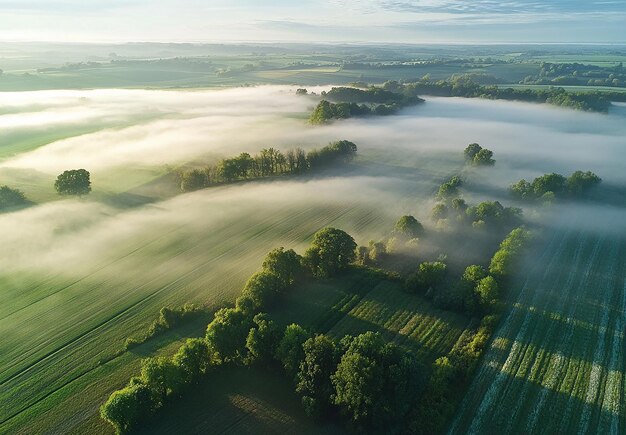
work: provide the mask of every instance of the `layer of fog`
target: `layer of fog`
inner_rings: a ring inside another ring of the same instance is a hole
[[[334,215],[333,209],[341,213],[352,208],[362,207],[366,215],[376,199],[377,213],[388,221],[390,230],[396,217],[415,207],[405,201],[402,194],[412,187],[411,183],[392,178],[355,176],[351,177],[332,177],[302,181],[279,181],[220,187],[182,195],[160,203],[123,211],[95,201],[83,200],[67,200],[51,202],[17,212],[0,214],[0,238],[3,242],[0,259],[4,271],[28,271],[65,270],[69,274],[85,272],[83,266],[89,268],[107,259],[116,259],[144,244],[151,238],[157,238],[171,231],[179,231],[182,238],[213,231],[243,219],[247,219],[245,227],[254,227],[256,222],[267,216],[273,216],[277,221],[293,213],[310,210],[312,215]],[[345,229],[352,232],[362,243],[382,233],[368,234],[354,233],[357,223],[347,222]]]
[[[204,155],[228,156],[243,151],[253,152],[268,146],[287,148],[299,145],[309,147],[340,138],[352,140],[363,149],[402,150],[409,153],[441,151],[458,152],[469,142],[476,142],[495,151],[498,163],[492,172],[506,184],[520,177],[531,177],[542,173],[556,171],[568,173],[578,169],[593,170],[609,181],[626,182],[626,159],[622,158],[625,148],[626,124],[624,116],[584,113],[542,105],[466,99],[428,98],[426,104],[406,110],[395,116],[342,121],[323,127],[308,126],[305,122],[307,112],[316,101],[309,98],[295,96],[293,87],[268,86],[211,91],[156,91],[134,90],[56,91],[0,93],[0,107],[28,107],[38,103],[40,110],[0,115],[4,135],[12,130],[46,126],[48,131],[70,124],[74,126],[107,120],[122,124],[129,119],[138,119],[134,126],[109,129],[60,140],[5,161],[0,166],[34,169],[52,174],[69,167],[84,167],[93,170],[139,163],[151,165],[182,163]],[[143,123],[140,117],[149,118]]]
[[[348,139],[358,144],[364,167],[344,178],[305,183],[298,181],[257,186],[253,184],[221,190],[225,196],[209,191],[179,197],[170,201],[128,212],[122,212],[88,200],[81,202],[70,200],[0,216],[0,230],[5,249],[0,260],[7,266],[59,264],[58,259],[68,255],[78,261],[83,252],[98,252],[104,246],[114,244],[118,233],[124,240],[128,235],[174,218],[189,223],[226,209],[235,216],[266,207],[273,200],[303,204],[322,204],[326,201],[358,200],[372,209],[387,210],[392,214],[412,213],[426,220],[432,202],[417,193],[419,186],[414,179],[416,193],[412,194],[406,176],[412,165],[427,178],[436,175],[440,180],[451,174],[450,167],[462,167],[462,149],[470,142],[477,142],[495,152],[496,166],[469,174],[472,185],[492,189],[465,194],[469,200],[498,199],[507,202],[506,187],[516,180],[554,171],[568,174],[578,169],[595,171],[608,183],[626,184],[626,124],[622,116],[584,113],[542,105],[462,99],[428,98],[426,104],[406,110],[395,116],[347,120],[320,127],[306,125],[306,115],[315,102],[312,98],[295,96],[295,87],[259,87],[209,91],[167,91],[119,90],[31,92],[0,96],[0,103],[15,108],[49,104],[49,109],[3,116],[25,116],[22,126],[32,123],[32,117],[45,120],[52,129],[67,121],[67,113],[75,113],[76,123],[87,122],[90,116],[117,116],[121,119],[153,113],[160,118],[125,128],[111,129],[57,141],[3,162],[0,167],[27,168],[52,173],[72,167],[86,167],[95,175],[112,167],[136,164],[159,164],[183,162],[209,155],[231,156],[241,151],[255,152],[263,147],[319,146],[331,140]],[[438,180],[432,179],[424,190],[433,189]],[[600,208],[593,208],[599,217],[605,215]]]

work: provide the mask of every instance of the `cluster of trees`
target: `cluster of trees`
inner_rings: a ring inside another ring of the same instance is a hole
[[[518,199],[551,201],[557,198],[562,198],[569,197],[574,198],[584,196],[592,188],[602,182],[601,178],[592,172],[575,171],[568,177],[555,173],[545,174],[536,178],[531,182],[522,179],[510,187],[511,194]]]
[[[337,273],[354,261],[356,243],[346,232],[333,228],[326,228],[315,234],[312,244],[303,257],[291,250],[277,248],[266,256],[261,270],[249,279],[237,300],[234,308],[224,308],[217,311],[208,326],[205,339],[189,339],[172,358],[150,358],[142,362],[141,376],[132,378],[126,387],[114,392],[100,409],[102,418],[111,423],[119,434],[129,432],[150,417],[168,401],[179,396],[189,386],[197,383],[219,364],[240,363],[252,364],[271,360],[279,354],[290,368],[300,367],[298,356],[305,352],[291,349],[282,340],[293,340],[293,328],[287,330],[282,338],[271,321],[259,311],[267,308],[279,295],[292,287],[307,272],[315,276],[327,277]],[[168,328],[189,313],[195,312],[194,308],[188,306],[179,311],[163,309],[153,329]]]
[[[263,149],[257,155],[251,155],[247,153],[242,153],[234,158],[224,159],[214,166],[208,166],[202,169],[195,169],[180,173],[180,187],[183,192],[193,191],[221,183],[226,183],[244,179],[253,179],[286,174],[301,174],[313,170],[317,170],[335,163],[345,163],[349,161],[356,155],[357,147],[353,142],[342,140],[330,144],[320,149],[316,149],[306,152],[300,148],[293,149],[284,153],[274,148]]]
[[[521,226],[512,230],[503,241],[491,260],[488,268],[478,265],[471,265],[467,267],[459,279],[452,274],[443,260],[421,263],[415,272],[406,277],[404,283],[405,291],[422,295],[428,299],[439,308],[455,310],[472,316],[489,314],[495,312],[500,294],[500,281],[506,276],[513,272],[517,260],[522,250],[529,238],[529,232]]]
[[[464,151],[464,156],[466,163],[471,165],[478,166],[493,166],[495,162],[492,151],[481,147],[478,143],[472,143],[467,146]]]
[[[414,216],[408,215],[404,215],[399,218],[394,227],[389,238],[382,241],[378,241],[370,240],[368,246],[361,246],[357,247],[356,264],[367,266],[380,266],[381,262],[389,256],[395,249],[398,243],[416,246],[418,241],[425,233],[424,227]]]
[[[29,203],[25,196],[20,190],[11,188],[5,185],[0,186],[0,212],[2,212],[23,207]]]
[[[607,112],[612,101],[620,101],[625,97],[613,92],[610,96],[599,92],[567,92],[564,88],[535,89],[524,89],[502,88],[495,86],[482,86],[463,76],[454,77],[448,80],[433,81],[426,76],[419,80],[405,85],[404,93],[409,95],[418,94],[452,97],[451,96],[470,98],[481,98],[544,103],[586,111]],[[620,100],[614,100],[614,93]]]
[[[55,190],[61,195],[68,195],[81,196],[89,194],[91,191],[90,173],[84,169],[78,169],[74,170],[67,170],[58,176],[54,184]]]
[[[234,307],[218,310],[208,327],[204,338],[189,339],[172,358],[149,358],[143,361],[140,376],[132,378],[126,387],[114,392],[101,408],[101,416],[113,425],[117,433],[128,433],[151,417],[169,401],[175,400],[191,386],[196,384],[223,364],[254,365],[272,368],[279,367],[291,379],[307,414],[315,418],[324,418],[330,415],[341,415],[354,430],[372,432],[403,433],[414,415],[426,378],[424,370],[413,353],[384,340],[379,333],[368,332],[355,337],[346,336],[338,340],[322,334],[313,334],[294,323],[281,330],[262,310],[268,307],[280,293],[288,290],[306,273],[321,277],[332,276],[354,261],[356,243],[346,232],[332,228],[326,228],[316,233],[310,247],[302,258],[293,251],[280,248],[271,251],[264,260],[261,271],[250,277]],[[176,321],[178,314],[162,309],[158,323],[166,325]]]
[[[529,232],[520,226],[509,233],[492,258],[488,270],[479,265],[469,265],[459,280],[455,281],[446,276],[446,269],[442,262],[422,263],[417,273],[408,279],[417,280],[417,276],[421,275],[422,281],[431,283],[426,291],[433,304],[442,308],[459,310],[471,316],[481,316],[480,326],[473,332],[466,331],[448,354],[437,359],[431,368],[431,373],[416,412],[416,417],[410,424],[420,423],[414,432],[427,434],[442,433],[456,409],[455,405],[463,396],[463,392],[473,373],[499,320],[499,308],[501,297],[501,289],[507,278],[514,270],[524,247],[530,238]],[[416,287],[423,292],[426,286]]]
[[[550,85],[591,86],[606,86],[621,87],[626,86],[626,71],[623,67],[622,62],[613,67],[602,67],[595,65],[576,63],[549,63],[545,62],[540,65],[540,69],[537,75],[530,75],[526,77],[519,83],[528,84]]]
[[[522,215],[522,209],[517,207],[505,207],[498,201],[484,201],[470,207],[463,198],[455,198],[454,199],[441,202],[435,204],[431,212],[432,218],[441,225],[447,224],[451,221],[457,224],[471,224],[473,228],[482,229],[486,227],[491,228],[509,228],[520,223]]]
[[[233,307],[218,310],[209,324],[204,338],[189,339],[172,358],[149,358],[143,361],[140,376],[132,378],[126,387],[113,393],[101,408],[101,416],[113,425],[118,433],[129,432],[151,417],[169,401],[175,399],[224,364],[249,365],[280,369],[290,378],[307,414],[319,419],[340,415],[354,431],[372,433],[432,433],[440,431],[453,410],[460,386],[468,380],[498,319],[492,315],[499,301],[499,284],[513,271],[517,258],[529,237],[526,229],[518,228],[509,234],[493,257],[488,271],[477,265],[468,266],[457,285],[447,286],[448,269],[443,261],[425,262],[406,281],[406,289],[429,297],[436,303],[458,297],[462,306],[473,310],[470,314],[484,316],[476,331],[466,333],[451,352],[434,363],[431,372],[420,365],[413,353],[384,340],[379,333],[367,332],[356,337],[346,336],[339,340],[323,334],[316,334],[293,323],[282,330],[264,311],[283,293],[289,291],[306,275],[322,278],[332,277],[356,261],[356,243],[349,234],[334,228],[326,228],[316,233],[309,248],[302,257],[294,251],[277,248],[268,253],[260,270],[249,279]],[[404,216],[395,224],[394,233],[405,238],[415,238],[423,233],[423,226],[413,216]],[[153,329],[167,328],[195,309],[188,306],[179,311],[163,309]]]
[[[390,115],[396,113],[399,109],[425,102],[416,95],[410,95],[403,93],[397,93],[381,88],[372,86],[366,89],[362,89],[347,87],[336,87],[327,92],[322,92],[323,100],[314,108],[309,121],[313,124],[323,124],[335,119],[345,119],[353,117],[369,115]]]

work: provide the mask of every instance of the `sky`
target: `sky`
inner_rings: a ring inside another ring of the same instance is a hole
[[[194,0],[0,0],[0,41],[111,42],[232,42],[239,41],[444,43],[448,42],[489,43],[507,42],[600,43],[626,43],[626,0],[474,0],[470,1],[446,0]]]

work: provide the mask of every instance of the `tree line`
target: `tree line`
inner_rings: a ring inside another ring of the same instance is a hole
[[[378,87],[372,86],[366,89],[362,89],[347,87],[335,87],[327,92],[322,92],[322,99],[314,109],[309,119],[310,124],[324,124],[334,119],[342,119],[370,115],[384,116],[393,114],[402,108],[422,103],[425,101],[416,95],[410,95],[392,92]]]
[[[612,101],[623,101],[626,97],[617,92],[609,94],[601,92],[568,92],[563,88],[557,87],[546,89],[523,89],[501,88],[494,85],[490,86],[481,85],[464,76],[453,77],[447,80],[431,80],[428,75],[420,79],[406,84],[400,84],[395,81],[386,82],[383,86],[384,89],[398,89],[406,95],[429,95],[449,97],[480,98],[541,103],[545,103],[553,105],[572,108],[578,110],[607,113]]]
[[[336,163],[346,163],[353,159],[357,152],[357,146],[352,142],[345,140],[333,142],[324,147],[307,152],[300,148],[292,149],[284,153],[274,148],[267,148],[254,155],[247,153],[242,153],[235,157],[223,159],[215,165],[210,165],[200,169],[180,172],[180,187],[183,192],[188,192],[219,184],[233,182],[239,180],[248,180],[286,174],[300,174],[321,169]]]
[[[278,368],[291,379],[307,414],[316,419],[339,417],[354,431],[372,433],[430,433],[430,427],[442,428],[450,412],[450,404],[458,400],[450,395],[459,388],[459,380],[466,383],[495,325],[494,316],[485,316],[478,329],[466,336],[448,355],[437,360],[432,368],[423,367],[412,352],[384,340],[380,334],[372,332],[337,339],[310,331],[294,323],[281,329],[264,311],[283,294],[291,290],[306,277],[330,278],[348,268],[357,258],[357,244],[349,234],[334,228],[324,228],[316,233],[310,246],[302,257],[290,249],[278,248],[271,251],[263,261],[262,268],[249,279],[233,307],[219,309],[207,327],[205,338],[188,339],[171,358],[149,358],[142,361],[140,376],[132,377],[126,387],[112,393],[100,409],[102,418],[112,424],[117,433],[128,433],[139,427],[170,401],[177,400],[191,388],[226,364]],[[499,295],[493,281],[504,279],[510,273],[527,237],[526,230],[517,229],[507,237],[492,260],[488,273],[478,266],[469,266],[462,278],[483,306],[496,307]],[[422,293],[441,272],[442,265],[422,263],[415,281]],[[404,215],[393,230],[410,237],[422,234],[423,228],[417,220]],[[169,324],[183,314],[161,311],[158,324]]]
[[[568,177],[555,173],[547,174],[537,177],[531,182],[522,179],[509,187],[511,195],[518,199],[527,200],[540,200],[550,202],[557,198],[579,198],[584,196],[594,187],[601,183],[602,179],[589,170],[585,172],[578,170],[573,173]]]

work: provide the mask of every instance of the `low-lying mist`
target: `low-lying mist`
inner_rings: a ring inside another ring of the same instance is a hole
[[[0,168],[32,169],[51,174],[70,168],[84,167],[91,171],[94,178],[111,168],[144,165],[178,164],[213,156],[231,156],[241,151],[256,152],[261,148],[273,146],[283,150],[294,146],[315,147],[332,140],[347,139],[359,144],[359,166],[338,178],[250,184],[204,191],[130,211],[120,211],[89,199],[60,201],[0,216],[0,233],[5,246],[1,257],[4,267],[24,268],[58,264],[70,260],[80,263],[107,246],[118,244],[139,232],[151,231],[160,225],[191,225],[202,220],[202,230],[210,230],[210,219],[229,219],[272,206],[315,207],[331,202],[358,201],[365,209],[382,210],[392,218],[408,212],[427,220],[436,184],[462,167],[462,150],[470,141],[495,151],[496,167],[469,171],[470,185],[477,188],[465,196],[470,200],[498,199],[508,201],[506,189],[513,181],[555,171],[566,175],[577,169],[594,171],[608,183],[626,184],[625,142],[626,124],[622,115],[589,114],[540,105],[494,101],[428,97],[425,105],[405,110],[395,116],[345,120],[321,127],[308,126],[305,118],[316,99],[295,95],[295,87],[270,87],[186,91],[113,90],[0,93],[0,107],[4,108],[0,124],[10,131],[35,127],[51,130],[109,119],[122,123],[137,118],[135,125],[104,130],[59,140],[2,161]],[[623,210],[618,205],[609,215],[615,223]],[[585,204],[586,213],[595,208]]]

